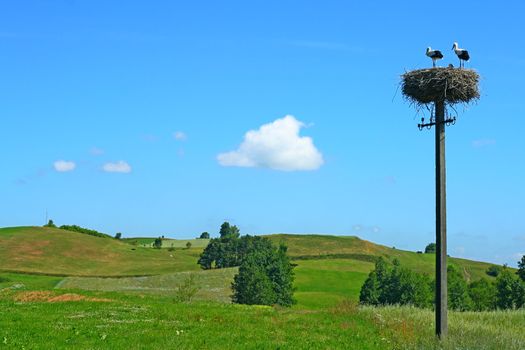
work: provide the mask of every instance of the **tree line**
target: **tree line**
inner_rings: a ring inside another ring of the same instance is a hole
[[[447,269],[448,301],[448,308],[460,311],[482,311],[500,309],[517,309],[525,307],[525,255],[518,264],[519,268],[517,273],[513,273],[509,268],[503,267],[493,282],[484,278],[468,283],[455,265],[449,265]],[[360,292],[360,303],[371,305],[386,305],[390,304],[409,305],[425,308],[434,307],[435,283],[428,275],[416,273],[400,264],[399,260],[395,259],[392,264],[379,257],[375,264],[375,268],[369,274]]]

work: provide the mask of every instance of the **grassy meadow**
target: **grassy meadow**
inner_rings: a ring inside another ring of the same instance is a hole
[[[195,262],[203,247],[167,249],[153,249],[128,242],[90,236],[56,229],[20,227],[0,229],[0,348],[10,349],[140,349],[144,348],[211,349],[457,349],[525,349],[525,311],[487,312],[450,312],[449,320],[450,336],[446,342],[438,342],[433,335],[433,311],[407,307],[361,307],[357,305],[360,288],[374,264],[374,257],[382,256],[390,260],[397,258],[405,265],[417,271],[432,274],[434,255],[409,252],[378,245],[357,238],[314,235],[268,235],[276,243],[285,242],[296,266],[295,293],[297,304],[291,308],[234,305],[230,303],[230,287],[237,268],[202,271]],[[489,264],[461,259],[450,259],[470,280],[482,277]],[[175,296],[177,288],[191,273],[199,290],[190,303],[177,302]]]

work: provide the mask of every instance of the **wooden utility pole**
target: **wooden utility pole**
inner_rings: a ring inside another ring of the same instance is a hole
[[[445,155],[445,131],[444,100],[439,100],[435,102],[435,150],[436,184],[436,271],[435,276],[436,280],[435,313],[435,317],[436,335],[441,339],[446,338],[448,329],[447,322],[447,261],[446,226],[446,178]]]

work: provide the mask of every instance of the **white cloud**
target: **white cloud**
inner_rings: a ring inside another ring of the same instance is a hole
[[[69,161],[59,160],[54,162],[54,169],[58,172],[66,172],[73,171],[76,167],[76,163],[72,161]]]
[[[219,154],[217,157],[218,162],[223,166],[254,167],[268,168],[272,169],[285,171],[314,170],[318,169],[324,162],[322,154],[314,146],[312,138],[299,135],[300,129],[306,126],[291,115],[288,115],[283,118],[275,120],[274,122],[262,125],[258,130],[251,130],[246,133],[243,141],[237,150]]]
[[[187,139],[187,135],[183,132],[181,131],[177,131],[173,133],[173,138],[178,141],[185,141]]]
[[[131,168],[131,167],[127,162],[123,161],[117,161],[119,162],[112,163],[108,163],[104,164],[103,169],[105,172],[126,173],[130,173],[132,169]]]

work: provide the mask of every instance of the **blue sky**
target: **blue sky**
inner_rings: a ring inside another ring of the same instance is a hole
[[[480,71],[481,101],[467,108],[459,107],[457,125],[447,128],[447,162],[449,254],[513,265],[525,251],[525,127],[523,99],[525,74],[524,3],[517,1],[497,2],[451,1],[434,2],[267,1],[125,2],[57,1],[5,1],[0,4],[1,125],[0,226],[42,225],[46,209],[57,224],[77,224],[110,233],[120,232],[129,235],[192,237],[203,231],[216,232],[224,219],[238,225],[243,233],[257,234],[278,232],[353,235],[398,248],[420,250],[434,238],[434,131],[417,131],[419,117],[397,90],[402,72],[432,65],[424,53],[427,45],[444,51],[443,66],[458,61],[450,49],[454,41],[471,52],[471,60],[466,66]]]

